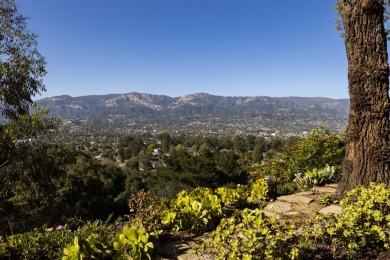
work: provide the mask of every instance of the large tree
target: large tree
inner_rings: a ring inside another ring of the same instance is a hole
[[[37,50],[37,36],[27,29],[27,18],[20,14],[17,5],[14,0],[0,0],[0,227],[0,233],[7,229],[8,225],[14,224],[20,227],[22,222],[28,221],[45,221],[37,213],[42,211],[42,215],[48,212],[44,209],[49,208],[48,201],[53,198],[51,191],[53,190],[52,177],[59,172],[50,160],[42,153],[45,149],[39,142],[35,142],[40,135],[49,133],[51,129],[57,128],[60,122],[56,119],[47,118],[48,110],[37,106],[30,111],[33,96],[45,90],[42,79],[45,74],[45,61],[42,55]],[[34,220],[33,215],[38,218]]]
[[[18,7],[14,0],[0,0],[0,111],[2,116],[6,118],[16,118],[21,114],[26,114],[32,102],[32,96],[46,90],[42,82],[42,78],[45,74],[45,61],[43,56],[38,52],[37,47],[36,35],[30,32],[27,28],[26,17],[22,15],[18,12]]]
[[[42,79],[46,73],[45,68],[45,59],[37,49],[37,36],[29,31],[27,27],[27,20],[28,18],[19,13],[18,6],[14,0],[0,0],[0,168],[25,154],[29,150],[24,141],[29,140],[56,127],[59,122],[55,119],[47,119],[46,117],[48,110],[37,107],[33,109],[34,113],[30,115],[30,108],[33,103],[32,97],[45,90]]]
[[[385,183],[390,183],[389,122],[389,71],[387,47],[387,36],[384,25],[387,1],[381,0],[338,0],[337,7],[341,18],[345,36],[345,43],[348,61],[348,75],[350,102],[350,112],[346,138],[346,153],[343,163],[343,176],[337,192],[342,196],[345,191],[360,185],[367,186],[370,182]]]

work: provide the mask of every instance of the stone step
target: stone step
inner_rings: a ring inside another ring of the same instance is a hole
[[[278,201],[270,203],[263,209],[266,210],[271,211],[277,213],[285,213],[291,211],[292,207],[290,203]]]
[[[316,187],[316,190],[320,193],[332,193],[332,194],[336,193],[336,188],[330,187],[328,186],[324,186],[326,187]]]
[[[281,201],[295,203],[301,203],[308,204],[315,200],[311,198],[306,196],[293,194],[291,195],[281,196],[276,199],[279,201]]]
[[[331,205],[329,206],[324,208],[319,211],[320,213],[324,215],[334,213],[336,215],[341,214],[342,210],[342,208],[340,206],[336,205]]]

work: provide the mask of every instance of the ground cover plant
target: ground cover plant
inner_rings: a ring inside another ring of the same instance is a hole
[[[340,257],[348,259],[352,259],[358,257],[362,257],[362,253],[369,251],[379,251],[390,248],[390,189],[384,184],[377,184],[371,183],[367,189],[361,186],[346,193],[345,197],[340,203],[343,210],[341,214],[337,216],[333,215],[323,215],[317,214],[306,221],[305,228],[302,236],[307,243],[306,248],[311,250],[314,249],[325,252],[329,252],[334,257]]]
[[[214,194],[212,190],[207,188],[197,188],[190,192],[184,191],[178,194],[177,198],[168,202],[167,209],[162,214],[162,223],[175,230],[186,230],[198,233],[213,229],[216,223],[223,215],[221,201],[218,196]]]
[[[282,259],[297,259],[299,255],[298,242],[298,238],[294,233],[294,226],[280,223],[274,218],[268,217],[259,209],[251,210],[245,209],[242,211],[236,211],[232,217],[223,219],[216,229],[211,234],[212,241],[208,243],[204,243],[199,250],[211,254],[216,259]]]

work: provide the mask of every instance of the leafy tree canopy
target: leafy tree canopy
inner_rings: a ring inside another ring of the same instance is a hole
[[[6,118],[16,118],[22,114],[27,114],[32,103],[32,97],[46,90],[42,81],[42,77],[46,74],[45,67],[45,58],[37,51],[37,35],[30,32],[27,28],[27,18],[19,13],[18,6],[14,0],[0,0],[0,111],[2,116]]]

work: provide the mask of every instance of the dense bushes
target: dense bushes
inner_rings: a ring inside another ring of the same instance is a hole
[[[170,155],[164,158],[167,167],[141,171],[135,167],[122,169],[111,163],[102,164],[78,151],[51,145],[41,145],[34,148],[38,152],[28,155],[25,161],[19,161],[2,169],[1,179],[6,190],[0,190],[1,212],[0,220],[3,234],[12,231],[5,228],[12,222],[15,234],[44,223],[52,226],[65,223],[72,217],[80,217],[84,219],[106,218],[112,212],[118,216],[128,214],[128,205],[131,210],[124,228],[106,224],[93,225],[89,224],[84,227],[64,228],[58,231],[47,229],[36,229],[23,234],[9,236],[0,239],[0,257],[28,258],[27,255],[47,256],[58,258],[65,252],[64,259],[80,256],[102,258],[117,256],[140,258],[148,258],[154,250],[158,252],[157,236],[175,230],[199,234],[212,230],[212,241],[201,248],[210,253],[217,252],[220,258],[264,259],[310,257],[314,254],[325,252],[336,257],[357,257],[361,249],[366,250],[388,247],[389,234],[387,204],[390,192],[383,186],[371,186],[372,191],[359,188],[349,194],[341,203],[344,209],[340,216],[326,216],[316,215],[307,221],[308,228],[299,236],[292,232],[294,227],[286,223],[281,223],[261,213],[260,209],[269,192],[287,193],[299,186],[305,189],[331,181],[337,180],[338,168],[343,151],[341,138],[320,128],[311,132],[309,138],[297,142],[280,154],[252,168],[252,179],[247,180],[246,167],[250,166],[254,157],[259,160],[262,149],[260,144],[252,145],[244,144],[257,149],[257,156],[241,151],[246,139],[236,138],[232,144],[236,151],[212,151],[203,146],[196,152],[187,151],[180,146],[170,150]],[[275,181],[270,188],[262,177],[270,174]],[[328,162],[337,167],[325,166]],[[154,149],[149,144],[148,153]],[[33,160],[41,162],[34,165]]]
[[[211,189],[198,188],[190,192],[182,192],[177,199],[170,201],[162,212],[157,205],[163,205],[154,199],[146,199],[147,193],[136,196],[130,201],[140,214],[153,213],[152,221],[161,223],[144,228],[142,224],[126,225],[122,228],[118,226],[101,222],[88,223],[73,230],[67,227],[47,228],[38,229],[22,234],[16,234],[0,239],[0,257],[32,259],[58,258],[62,256],[66,259],[82,255],[86,258],[132,257],[138,259],[151,257],[158,241],[157,236],[163,232],[152,227],[158,227],[168,232],[170,228],[185,230],[189,232],[201,232],[212,229],[211,240],[198,247],[198,252],[211,254],[217,259],[308,259],[321,256],[336,259],[344,259],[363,258],[366,253],[390,248],[390,189],[383,184],[371,184],[369,188],[359,187],[347,193],[341,203],[342,213],[338,215],[324,215],[316,214],[305,221],[303,232],[299,234],[295,232],[295,227],[287,222],[279,222],[275,218],[266,216],[260,209],[245,209],[235,211],[232,216],[225,218],[222,209],[222,202]],[[255,185],[247,188],[247,195],[251,194]],[[170,219],[169,214],[175,215]]]
[[[282,187],[286,184],[291,183],[297,175],[303,175],[309,171],[313,171],[313,169],[323,169],[328,165],[335,166],[335,172],[334,176],[340,176],[342,159],[344,155],[345,151],[343,138],[333,133],[326,131],[322,126],[317,129],[312,130],[307,138],[300,141],[291,146],[286,147],[285,151],[276,156],[271,159],[263,161],[262,165],[258,165],[252,170],[251,175],[255,178],[268,175],[273,176],[278,185]]]
[[[333,183],[337,182],[340,178],[341,174],[337,171],[335,166],[331,166],[327,165],[325,168],[321,169],[313,168],[315,169],[309,170],[304,173],[297,173],[295,176],[294,182],[297,186],[299,190],[304,191],[309,189],[318,185],[323,185],[327,183]]]
[[[370,250],[381,250],[390,248],[390,189],[383,184],[376,185],[372,183],[369,188],[359,187],[346,193],[345,197],[340,203],[343,212],[338,216],[332,215],[328,215],[324,216],[317,214],[306,222],[303,237],[307,242],[307,247],[325,252],[329,252],[335,257],[342,257],[350,259],[362,256],[361,254]]]
[[[0,169],[0,234],[27,231],[44,224],[52,226],[67,222],[68,219],[77,217],[85,220],[106,219],[112,212],[117,216],[128,212],[126,201],[131,194],[129,190],[126,194],[125,185],[127,176],[121,169],[112,164],[102,165],[85,155],[72,149],[48,144],[38,144],[31,151],[24,159],[8,165]]]
[[[162,214],[162,223],[168,226],[169,228],[177,230],[185,230],[200,233],[214,228],[216,223],[222,216],[222,209],[221,200],[215,195],[211,189],[203,188],[199,188],[189,192],[183,191],[178,194],[177,198],[168,202],[167,209]]]
[[[280,138],[267,139],[253,136],[228,138],[199,138],[193,145],[203,143],[195,150],[183,147],[184,139],[180,140],[163,135],[165,144],[169,141],[171,146],[170,153],[161,157],[164,162],[164,167],[140,170],[140,163],[147,164],[156,144],[144,141],[140,136],[125,136],[118,141],[118,157],[131,158],[122,168],[108,160],[99,162],[83,152],[66,146],[45,143],[31,144],[21,160],[16,160],[0,168],[0,234],[27,231],[44,224],[53,225],[66,222],[68,218],[78,217],[86,220],[105,219],[112,213],[117,216],[127,214],[127,198],[143,189],[157,196],[172,199],[182,190],[188,190],[200,187],[216,188],[225,186],[231,188],[239,184],[245,185],[249,182],[266,175],[273,175],[279,193],[289,193],[297,186],[292,183],[295,174],[313,170],[313,166],[319,167],[327,162],[339,163],[343,151],[341,147],[342,139],[320,128],[312,131],[308,139],[288,141]],[[248,173],[255,153],[258,161],[262,154],[270,149],[281,152],[285,143],[294,144],[277,156],[259,165],[251,180]],[[226,203],[243,204],[236,196],[244,196],[236,194],[230,197],[232,201]],[[217,150],[226,147],[236,150]],[[249,148],[257,151],[248,152]]]
[[[199,186],[216,188],[228,183],[245,183],[247,178],[242,166],[238,164],[238,156],[233,152],[215,152],[207,151],[197,156],[192,156],[186,152],[180,152],[171,160],[167,158],[167,162],[176,161],[177,165],[172,164],[152,171],[142,171],[134,169],[123,169],[113,163],[102,164],[83,153],[71,148],[45,143],[33,145],[23,159],[8,164],[0,169],[0,234],[27,231],[44,224],[52,226],[66,221],[70,218],[78,217],[86,220],[105,219],[112,213],[116,216],[126,214],[128,210],[127,199],[132,195],[143,189],[161,197],[174,198],[180,191],[195,188]]]
[[[284,225],[280,223],[274,218],[266,216],[263,212],[258,209],[253,210],[245,209],[242,211],[236,211],[232,217],[223,219],[218,227],[211,234],[212,241],[201,246],[200,251],[208,253],[212,255],[217,259],[293,259],[297,259],[299,253],[298,246],[298,238],[294,233],[294,225]]]
[[[63,254],[63,249],[73,242],[75,237],[78,237],[78,241],[89,241],[90,245],[94,255],[107,255],[107,253],[101,252],[102,245],[110,244],[116,229],[116,225],[108,225],[107,223],[100,221],[96,221],[83,224],[74,230],[70,229],[68,225],[62,226],[60,225],[55,228],[37,228],[31,231],[20,234],[11,235],[0,241],[0,258],[19,259],[59,259]]]
[[[101,221],[87,224],[72,230],[66,226],[59,226],[55,229],[42,229],[15,235],[8,236],[4,241],[0,240],[0,257],[35,259],[48,257],[57,258],[64,252],[63,259],[78,259],[82,256],[86,258],[124,258],[131,257],[135,259],[142,259],[149,258],[153,251],[158,235],[162,233],[162,229],[168,231],[172,229],[198,233],[213,229],[224,216],[222,209],[223,203],[213,190],[208,188],[198,188],[191,191],[181,191],[175,200],[167,201],[156,197],[147,192],[141,191],[137,195],[133,195],[129,201],[132,215],[129,216],[129,226],[125,225],[122,231],[118,232],[118,224],[108,224]],[[238,186],[238,192],[245,191],[245,201],[251,201],[255,198],[264,200],[267,192],[267,184],[263,181],[258,181],[253,185],[246,187]],[[255,196],[249,200],[250,196]]]
[[[200,247],[200,251],[214,254],[217,259],[307,259],[315,257],[327,257],[333,259],[354,259],[364,257],[367,252],[373,253],[390,248],[390,189],[383,184],[376,185],[372,183],[369,188],[359,187],[347,193],[345,197],[340,203],[342,210],[341,215],[322,215],[318,213],[305,221],[302,235],[298,235],[293,232],[295,228],[287,222],[281,223],[271,217],[266,217],[262,211],[245,209],[241,212],[237,211],[231,218],[221,220],[220,225],[211,233],[212,241],[205,243]]]

